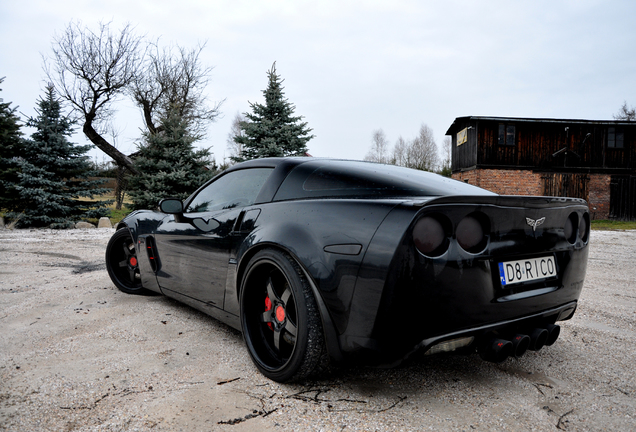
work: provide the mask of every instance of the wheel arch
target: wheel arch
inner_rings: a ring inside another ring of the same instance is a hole
[[[244,253],[241,258],[237,268],[236,290],[237,302],[240,298],[241,292],[248,265],[252,258],[259,252],[263,250],[270,249],[276,250],[290,256],[300,268],[311,289],[317,304],[319,313],[323,328],[323,334],[325,339],[325,343],[330,359],[335,362],[340,362],[343,358],[342,352],[340,348],[338,334],[335,326],[328,309],[313,278],[302,263],[294,253],[282,245],[271,242],[263,242],[255,245]]]
[[[125,223],[124,222],[120,222],[115,225],[115,231],[119,231],[121,229],[128,229],[132,236],[133,235],[136,233],[133,233],[129,226]]]
[[[129,232],[136,246],[137,244],[138,233],[135,224],[131,224],[124,222],[120,222],[115,225],[115,232],[116,232],[122,229],[127,229]]]

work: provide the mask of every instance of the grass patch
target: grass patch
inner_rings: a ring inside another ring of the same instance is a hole
[[[108,201],[112,201],[112,203],[106,207],[111,211],[107,214],[113,226],[121,221],[124,217],[128,215],[133,210],[126,208],[127,204],[132,204],[132,200],[126,195],[124,198],[123,208],[119,210],[115,209],[116,205],[114,192],[112,189],[109,193],[102,195],[96,196],[91,199],[82,197],[78,199],[81,201],[93,200]],[[96,225],[98,223],[98,219],[88,219],[88,222],[92,223]]]
[[[113,226],[117,223],[119,222],[133,210],[130,209],[125,207],[120,210],[115,209],[113,204],[113,208],[110,209],[110,214],[108,215]]]
[[[636,230],[636,221],[627,221],[605,220],[592,220],[591,223],[591,228],[594,230]]]

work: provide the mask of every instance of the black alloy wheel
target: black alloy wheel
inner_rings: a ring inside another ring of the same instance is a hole
[[[109,276],[118,289],[125,293],[134,294],[144,294],[145,290],[142,287],[135,245],[128,229],[124,228],[116,231],[109,241],[106,250],[106,265]]]
[[[319,371],[327,362],[322,325],[314,295],[299,265],[288,255],[273,249],[267,249],[259,252],[250,260],[243,281],[240,298],[241,312],[241,323],[245,341],[252,359],[259,371],[272,380],[280,382],[297,381],[308,377]]]

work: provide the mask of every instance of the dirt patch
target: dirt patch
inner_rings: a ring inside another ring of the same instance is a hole
[[[45,230],[0,230],[0,430],[23,431],[66,431],[333,430],[548,430],[632,430],[636,422],[636,275],[636,232],[593,231],[587,278],[576,316],[563,324],[560,340],[553,346],[498,365],[482,362],[478,356],[433,356],[400,368],[387,370],[356,368],[341,371],[329,378],[303,384],[281,385],[265,379],[251,364],[240,333],[188,307],[161,296],[130,296],[115,290],[103,266],[104,250],[113,229],[57,231]]]

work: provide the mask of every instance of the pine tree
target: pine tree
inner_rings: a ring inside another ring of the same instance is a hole
[[[18,209],[20,200],[19,193],[15,186],[19,179],[18,176],[19,171],[16,158],[22,155],[23,151],[23,140],[18,117],[15,113],[16,109],[10,107],[11,103],[6,103],[0,97],[0,189],[2,192],[0,195],[0,210],[5,210],[10,211]],[[4,80],[4,78],[0,78],[0,85]]]
[[[133,156],[135,169],[140,173],[131,177],[128,186],[128,193],[132,199],[134,209],[151,208],[156,208],[158,203],[162,198],[171,197],[182,199],[187,197],[214,174],[216,170],[209,170],[207,166],[209,162],[210,153],[209,149],[194,150],[193,143],[197,141],[199,137],[191,133],[188,122],[173,110],[161,122],[161,132],[148,132],[144,134],[145,144],[140,146],[137,154]]]
[[[263,92],[265,99],[265,105],[258,103],[250,103],[253,113],[244,113],[246,120],[239,124],[244,133],[236,135],[234,139],[238,146],[242,147],[242,153],[237,156],[232,156],[232,160],[236,162],[258,158],[288,156],[304,156],[307,151],[306,143],[315,136],[308,133],[313,130],[307,127],[307,122],[301,122],[303,116],[293,116],[296,107],[284,97],[282,84],[283,80],[276,74],[275,62],[267,73],[268,79],[268,86]]]
[[[71,227],[77,219],[101,217],[106,214],[105,201],[93,201],[93,196],[105,193],[109,190],[98,187],[104,180],[89,180],[95,173],[89,158],[86,154],[92,146],[77,146],[67,140],[73,132],[73,122],[63,114],[60,100],[56,97],[54,87],[49,85],[44,96],[38,100],[36,111],[37,116],[28,120],[27,125],[36,129],[29,140],[25,140],[21,156],[16,162],[20,170],[19,179],[15,186],[19,193],[21,214],[14,212],[9,214],[10,218],[20,216],[19,226],[26,226],[62,228]],[[88,200],[79,200],[79,198],[88,198]]]

